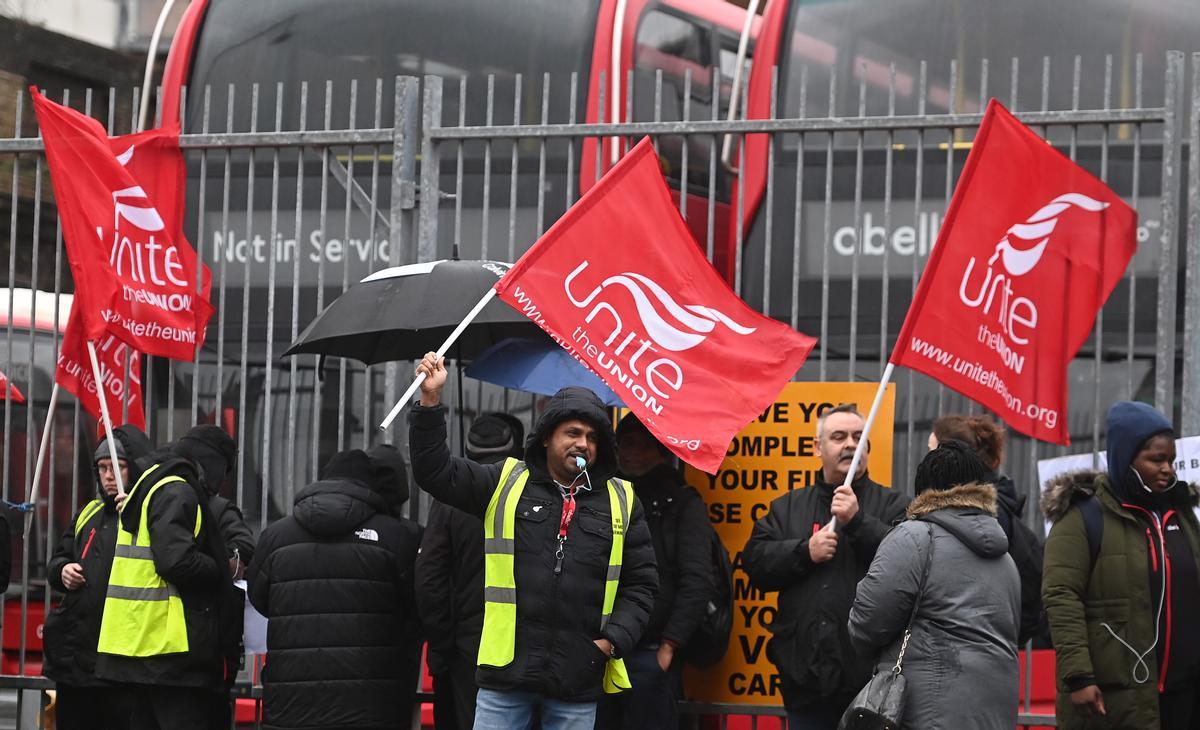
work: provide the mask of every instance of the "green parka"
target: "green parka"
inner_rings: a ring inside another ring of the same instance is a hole
[[[1048,483],[1042,498],[1042,511],[1053,524],[1045,544],[1042,596],[1056,653],[1056,715],[1059,728],[1159,728],[1159,695],[1156,651],[1150,650],[1145,658],[1150,680],[1139,684],[1133,679],[1134,654],[1110,635],[1105,623],[1137,651],[1149,650],[1155,639],[1155,605],[1149,581],[1149,554],[1145,526],[1115,497],[1108,475],[1096,471],[1065,474]],[[1080,689],[1079,680],[1091,676],[1103,694],[1106,716],[1086,720],[1075,711],[1070,699],[1071,689]],[[1181,483],[1179,523],[1188,534],[1194,555],[1200,555],[1200,526],[1192,509],[1198,502],[1195,488]],[[1092,495],[1098,500],[1102,517],[1102,538],[1095,565],[1091,565],[1091,555],[1085,523],[1077,502]]]

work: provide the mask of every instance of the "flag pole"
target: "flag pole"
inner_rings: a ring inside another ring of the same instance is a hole
[[[852,483],[858,467],[862,461],[871,430],[881,405],[887,386],[890,381],[895,367],[893,363],[889,361],[886,366],[872,404],[865,421],[861,438],[857,442],[853,458],[845,479],[841,486],[850,487]],[[826,528],[828,530],[837,531],[837,517],[832,517]]]
[[[482,310],[497,294],[495,287],[489,289],[480,300],[450,334],[435,354],[438,359],[442,358],[449,349],[461,335],[469,324],[477,317]],[[380,431],[386,431],[402,410],[405,404],[409,401],[426,377],[425,373],[420,373],[405,392],[394,405],[386,417],[378,427]]]
[[[119,461],[114,440],[112,423],[108,409],[107,398],[104,392],[102,378],[94,341],[90,339],[86,341],[91,362],[102,416],[111,463],[117,483],[118,496],[125,497],[125,490],[120,470]]]
[[[35,467],[33,482],[29,494],[28,502],[33,505],[26,517],[26,528],[27,530],[33,511],[36,507],[39,488],[48,450],[54,416],[59,398],[60,386],[56,381],[53,387]]]

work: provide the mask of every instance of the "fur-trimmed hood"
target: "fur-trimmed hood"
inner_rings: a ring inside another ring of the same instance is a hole
[[[1064,473],[1048,481],[1042,493],[1040,504],[1041,510],[1045,517],[1052,522],[1056,522],[1063,517],[1076,500],[1097,495],[1102,489],[1110,495],[1114,503],[1121,502],[1113,492],[1109,475],[1101,471],[1082,470]],[[1181,481],[1170,491],[1175,503],[1180,507],[1195,508],[1200,502],[1200,494],[1195,486]]]
[[[909,506],[907,512],[909,518],[933,523],[943,527],[973,552],[985,558],[997,558],[1008,551],[1008,540],[996,517],[997,511],[997,492],[995,487],[989,484],[970,483],[943,490],[930,489],[917,496]]]
[[[1064,516],[1075,500],[1095,495],[1102,480],[1107,483],[1107,476],[1100,471],[1082,470],[1060,474],[1047,482],[1040,498],[1040,507],[1044,516],[1052,522],[1056,522]]]
[[[908,518],[918,518],[935,511],[950,508],[977,509],[993,516],[997,515],[997,489],[989,484],[970,483],[956,486],[947,490],[930,489],[917,496],[910,504],[906,513]]]

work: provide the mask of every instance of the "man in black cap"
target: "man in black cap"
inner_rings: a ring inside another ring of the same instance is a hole
[[[434,680],[434,719],[437,730],[468,730],[473,727],[476,694],[475,667],[483,625],[484,587],[483,524],[478,517],[435,500],[430,508],[416,565],[417,604],[428,645],[427,663]],[[506,413],[487,413],[476,418],[467,434],[466,453],[468,458],[483,464],[502,462],[506,458],[520,458],[523,451],[524,427],[519,419]]]
[[[43,674],[56,682],[56,727],[62,730],[123,730],[129,725],[130,699],[120,686],[95,678],[96,648],[118,528],[117,481],[107,441],[103,439],[93,455],[97,495],[79,510],[62,536],[47,566],[47,581],[52,589],[66,594],[61,604],[47,616],[43,632],[44,652]],[[122,484],[130,489],[142,474],[137,461],[151,454],[152,446],[146,435],[134,425],[123,425],[114,430],[114,442]]]
[[[233,584],[225,543],[209,503],[208,483],[219,483],[233,468],[237,454],[231,438],[212,426],[197,426],[172,445],[146,458],[149,465],[129,492],[120,512],[114,556],[100,629],[96,674],[102,679],[130,684],[133,706],[129,728],[187,730],[228,726],[228,688],[240,658],[242,594]]]
[[[525,445],[524,459],[488,465],[450,455],[446,440],[445,410],[439,399],[447,377],[443,361],[430,351],[416,370],[425,375],[419,404],[410,411],[410,452],[417,483],[439,500],[484,518],[485,608],[478,660],[475,730],[523,729],[540,720],[543,730],[592,730],[599,696],[630,688],[623,657],[634,649],[648,621],[658,578],[644,511],[628,484],[616,479],[616,450],[608,414],[597,396],[586,388],[566,387],[552,397]]]
[[[357,728],[361,730],[408,727],[414,701],[419,663],[413,571],[421,530],[418,524],[399,515],[409,495],[405,467],[399,452],[390,446],[376,446],[366,452],[356,449],[335,454],[323,470],[322,478],[297,494],[292,515],[269,525],[262,534],[257,555],[247,571],[251,603],[268,619],[268,651],[264,682],[264,727],[268,730]]]

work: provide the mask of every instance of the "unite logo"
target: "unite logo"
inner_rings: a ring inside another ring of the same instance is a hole
[[[719,324],[742,336],[751,335],[757,328],[741,325],[716,309],[701,305],[681,305],[653,279],[634,272],[625,272],[607,277],[581,296],[571,289],[591,263],[584,259],[563,281],[563,291],[577,309],[589,309],[583,323],[603,329],[595,333],[580,325],[572,334],[573,346],[584,351],[593,358],[603,371],[612,375],[639,401],[654,413],[661,413],[662,404],[683,387],[684,375],[682,367],[671,358],[659,354],[663,351],[682,352],[700,345]],[[623,290],[631,297],[636,313],[636,321],[631,318],[628,305],[618,306],[609,293],[613,289]],[[602,314],[606,315],[601,323],[596,321]]]
[[[1097,213],[1107,208],[1108,204],[1078,193],[1066,193],[1055,198],[1029,217],[1025,222],[1012,225],[996,245],[977,286],[971,280],[977,261],[974,256],[970,259],[964,271],[959,290],[959,298],[968,308],[981,309],[984,314],[992,314],[994,308],[999,328],[1006,338],[1019,345],[1028,344],[1030,335],[1038,326],[1038,310],[1034,301],[1024,296],[1014,296],[1013,280],[1028,273],[1035,268],[1042,258],[1063,213],[1074,206],[1091,213]],[[1034,245],[1020,249],[1013,241],[1036,241]],[[1003,264],[1003,271],[994,271],[998,260]],[[1002,352],[1009,367],[1013,366],[1010,357]],[[980,332],[981,341],[985,341],[985,333]],[[1000,349],[995,343],[992,349]]]
[[[112,191],[113,207],[113,226],[109,261],[118,276],[125,277],[137,284],[189,288],[186,271],[175,245],[168,239],[165,244],[157,240],[154,234],[165,232],[166,224],[140,184]],[[124,283],[123,290],[125,300],[150,304],[166,311],[177,312],[190,310],[192,297],[186,294],[174,293],[168,295],[133,288]],[[136,146],[132,146],[115,157],[122,167],[127,167],[135,154]],[[104,234],[102,227],[96,226],[97,237],[103,242]]]

